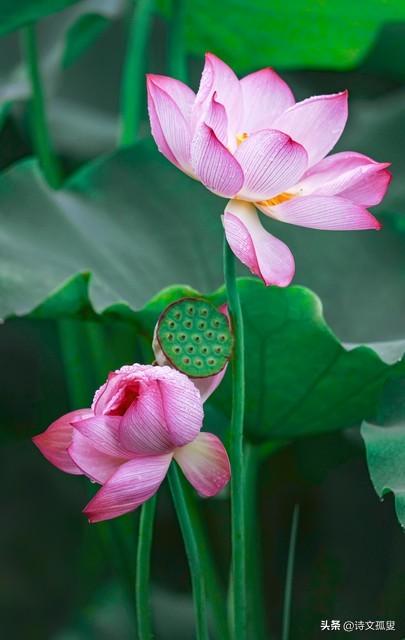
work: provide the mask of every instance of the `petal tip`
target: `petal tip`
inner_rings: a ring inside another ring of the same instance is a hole
[[[147,85],[154,84],[154,78],[156,77],[155,74],[150,73],[146,73],[148,74],[145,74],[146,80]]]
[[[253,274],[262,279],[266,286],[275,285],[281,287],[286,287],[291,283],[295,272],[295,262],[291,250],[280,240],[274,237],[263,228],[254,209],[246,203],[236,205],[232,203],[232,210],[225,209],[223,223],[226,237],[232,251],[243,264],[248,267]]]
[[[85,507],[85,509],[82,510],[82,514],[86,517],[88,524],[94,524],[96,521],[88,512]]]

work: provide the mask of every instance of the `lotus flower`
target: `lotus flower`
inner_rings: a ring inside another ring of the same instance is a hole
[[[155,494],[163,480],[173,459],[179,464],[188,480],[202,496],[214,496],[226,485],[230,477],[230,467],[227,454],[221,441],[211,433],[201,432],[203,417],[202,399],[199,391],[187,376],[169,367],[133,364],[110,374],[106,383],[96,392],[91,409],[83,409],[69,413],[55,421],[45,432],[33,438],[35,444],[49,461],[65,472],[84,475],[103,486],[83,510],[91,523],[116,517],[133,510]]]
[[[348,116],[347,92],[312,97],[297,103],[290,88],[272,69],[267,68],[246,76],[239,81],[233,70],[213,54],[208,53],[197,94],[180,81],[169,77],[151,74],[147,76],[148,106],[152,133],[159,149],[171,162],[188,175],[200,181],[212,192],[230,200],[225,209],[223,222],[228,243],[237,257],[267,284],[288,285],[294,276],[294,259],[288,247],[262,227],[256,209],[273,219],[301,226],[331,230],[380,229],[380,224],[366,208],[378,204],[385,194],[391,177],[387,169],[390,163],[379,163],[364,155],[353,152],[337,153],[326,157],[341,136]]]

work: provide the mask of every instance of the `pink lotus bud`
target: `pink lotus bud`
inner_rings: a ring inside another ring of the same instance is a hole
[[[137,508],[157,491],[173,459],[177,461],[188,479],[202,496],[212,496],[219,492],[230,479],[230,466],[225,448],[214,434],[200,433],[203,419],[202,399],[198,390],[187,376],[169,367],[133,364],[111,373],[106,382],[96,393],[91,408],[72,412],[55,421],[46,431],[33,439],[45,457],[59,468],[70,473],[82,473],[103,486],[84,510],[90,522],[112,518]]]

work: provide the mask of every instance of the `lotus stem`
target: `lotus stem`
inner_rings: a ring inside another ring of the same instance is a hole
[[[235,258],[225,238],[224,239],[224,277],[227,294],[230,317],[235,341],[232,362],[232,404],[230,450],[230,457],[232,473],[231,482],[231,531],[232,553],[231,608],[233,619],[233,637],[239,640],[245,640],[247,631],[246,561],[245,492],[244,437],[245,372],[244,335],[242,309],[237,285],[235,263]]]
[[[171,24],[169,36],[169,74],[186,83],[188,77],[187,68],[187,64],[184,41],[184,30],[185,4],[184,0],[173,0],[172,7],[172,11]]]
[[[190,513],[191,512],[178,470],[173,462],[168,473],[170,487],[184,543],[190,571],[196,620],[196,640],[209,640],[208,623],[208,611],[206,597],[206,588],[203,568],[202,563],[203,557],[200,551],[196,533]]]
[[[154,496],[142,505],[140,517],[137,553],[135,593],[137,618],[138,640],[149,640],[153,637],[151,620],[150,605],[150,561],[156,505],[156,496]]]
[[[261,536],[258,498],[259,476],[262,460],[260,447],[248,444],[245,448],[245,502],[246,542],[248,551],[249,561],[247,568],[247,581],[249,585],[247,604],[247,623],[249,636],[257,640],[266,640],[268,633],[266,626],[267,617],[263,594],[263,573]]]
[[[293,512],[290,537],[289,546],[287,566],[284,598],[282,632],[282,640],[289,640],[290,634],[291,613],[292,595],[293,578],[295,559],[296,546],[299,520],[299,505],[296,504]]]
[[[125,58],[121,88],[121,121],[120,146],[128,146],[134,144],[138,138],[145,93],[145,80],[144,76],[146,52],[151,29],[154,6],[154,0],[137,0],[132,15],[126,56]]]
[[[30,115],[31,131],[33,140],[33,144],[46,180],[51,187],[55,189],[59,188],[62,183],[62,174],[59,162],[54,152],[52,145],[48,127],[44,92],[42,83],[38,57],[38,47],[37,42],[36,29],[34,24],[30,24],[22,30],[22,43],[25,60],[26,68],[31,88],[31,98],[29,107]]]

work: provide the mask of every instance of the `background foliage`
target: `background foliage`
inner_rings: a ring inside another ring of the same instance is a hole
[[[127,595],[133,564],[122,560],[133,555],[137,516],[124,517],[112,525],[87,526],[80,512],[89,495],[83,479],[65,476],[43,461],[28,439],[71,407],[86,406],[109,369],[134,360],[150,361],[150,333],[162,307],[191,287],[221,301],[221,202],[167,163],[149,139],[144,100],[139,143],[117,151],[120,84],[132,2],[95,0],[3,2],[0,11],[0,246],[0,318],[8,320],[0,329],[0,351],[2,360],[0,454],[3,525],[0,531],[0,598],[2,630],[6,638],[69,640],[130,638],[133,627]],[[224,0],[219,21],[217,2],[188,1],[157,4],[144,70],[169,73],[171,37],[181,37],[182,7],[190,82],[196,87],[204,51],[212,50],[242,73],[270,64],[280,68],[299,99],[317,93],[350,89],[350,120],[338,149],[353,149],[393,163],[394,180],[387,198],[376,212],[385,225],[381,232],[329,233],[271,223],[297,256],[297,285],[286,290],[268,289],[248,278],[240,283],[248,331],[247,428],[263,462],[258,482],[266,609],[269,626],[263,637],[279,638],[289,527],[294,504],[301,504],[291,637],[297,640],[318,637],[320,619],[392,619],[404,627],[403,540],[390,497],[380,504],[370,482],[358,426],[364,419],[379,426],[362,425],[372,479],[378,493],[395,491],[398,514],[403,523],[403,385],[405,200],[404,173],[404,69],[401,60],[405,39],[405,7],[399,0],[364,2],[244,2]],[[187,569],[173,512],[164,488],[160,500],[153,561],[155,623],[158,639],[191,639],[193,620]],[[53,140],[67,178],[61,191],[49,188],[33,155],[28,116],[30,89],[23,69],[18,28],[38,19],[39,48]],[[227,512],[221,498],[201,505],[224,580],[227,576]],[[207,408],[206,426],[227,438],[229,386],[227,379]],[[111,554],[111,539],[124,541],[119,554]],[[366,347],[345,347],[345,343],[373,343]],[[259,544],[257,538],[251,550],[251,567]]]

